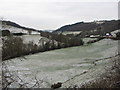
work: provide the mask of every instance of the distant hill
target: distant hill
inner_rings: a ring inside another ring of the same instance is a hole
[[[41,30],[37,30],[35,29],[22,26],[14,22],[8,21],[0,21],[3,23],[0,23],[0,25],[2,28],[0,29],[4,30],[8,30],[12,33],[18,33],[31,34],[38,34],[42,31]]]
[[[105,20],[101,21],[87,22],[79,22],[74,24],[68,25],[63,26],[54,31],[53,32],[53,33],[66,32],[71,32],[80,31],[79,36],[84,37],[84,36],[95,35],[102,34],[100,35],[105,35],[105,34],[113,31],[118,29],[118,24],[120,20],[114,20],[106,21]],[[40,30],[37,30],[35,29],[22,26],[14,22],[8,21],[4,21],[6,20],[0,22],[3,22],[1,23],[0,23],[0,27],[2,27],[1,30],[8,30],[12,33],[14,34],[18,33],[22,34],[20,33],[27,34],[41,34],[39,33],[44,31]],[[47,29],[46,32],[48,32]]]
[[[77,31],[81,31],[82,33],[81,34],[85,33],[84,34],[90,33],[88,34],[104,34],[108,32],[111,32],[118,29],[118,24],[119,20],[112,20],[110,21],[101,21],[87,22],[79,22],[74,24],[68,25],[63,26],[54,31],[54,32],[58,33],[56,32],[60,32],[73,31],[71,32]]]

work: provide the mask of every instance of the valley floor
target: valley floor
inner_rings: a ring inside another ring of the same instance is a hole
[[[108,39],[101,40],[101,41],[87,45],[75,47],[67,48],[51,51],[41,53],[33,54],[35,55],[30,55],[23,57],[12,59],[8,60],[3,62],[5,66],[6,67],[7,67],[10,73],[11,73],[15,80],[9,87],[16,88],[16,87],[20,87],[20,84],[18,83],[26,83],[26,87],[33,88],[37,87],[42,88],[50,88],[52,84],[59,82],[63,83],[62,84],[62,88],[70,87],[74,87],[74,85],[79,85],[88,82],[97,78],[107,71],[106,70],[106,69],[110,69],[113,64],[114,59],[117,58],[118,52],[118,41],[116,41]],[[36,83],[36,82],[40,84],[38,86]]]

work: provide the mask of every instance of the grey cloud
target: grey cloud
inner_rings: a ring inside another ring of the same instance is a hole
[[[8,19],[19,23],[23,25],[40,29],[56,29],[61,26],[67,24],[69,24],[82,21],[92,21],[96,20],[111,19],[117,19],[118,16],[117,11],[117,2],[34,2],[36,3],[30,2],[25,2],[15,3],[11,2],[9,6],[7,2],[8,7],[4,7],[3,5],[0,5],[0,16],[2,16]]]

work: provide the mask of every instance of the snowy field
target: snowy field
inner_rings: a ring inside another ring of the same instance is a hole
[[[38,45],[39,43],[39,41],[42,37],[39,35],[22,35],[24,36],[19,36],[23,39],[24,43],[30,43],[28,42],[33,41],[33,43]]]
[[[0,29],[3,30],[8,30],[12,33],[24,33],[29,35],[29,33],[35,35],[37,34],[41,34],[40,33],[36,31],[32,31],[28,32],[30,31],[25,29],[15,27],[8,25],[3,25],[0,20]]]
[[[88,45],[81,46],[75,47],[67,48],[56,50],[39,53],[33,55],[29,55],[25,57],[17,58],[6,61],[5,62],[7,65],[10,71],[11,72],[16,74],[14,75],[18,75],[24,82],[25,83],[29,83],[28,86],[28,87],[32,87],[35,83],[36,78],[38,80],[39,80],[41,89],[42,88],[48,88],[53,84],[58,82],[62,82],[63,83],[62,87],[67,87],[77,85],[79,85],[90,80],[92,80],[96,78],[100,75],[105,72],[105,69],[110,67],[113,63],[111,59],[108,59],[108,57],[116,56],[118,48],[118,42],[116,41],[111,40],[107,39],[105,39],[98,42]],[[10,87],[12,87],[13,88],[18,86],[18,84],[17,83],[13,83]],[[17,78],[18,82],[20,82],[19,78],[18,80]]]
[[[79,34],[83,31],[66,31],[62,32],[62,34],[67,35],[68,34],[72,34],[77,35],[75,34]]]

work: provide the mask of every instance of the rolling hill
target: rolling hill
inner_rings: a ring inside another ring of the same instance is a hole
[[[0,21],[1,23],[0,24],[1,30],[8,30],[12,33],[14,34],[18,33],[29,34],[40,34],[40,30],[38,30],[31,28],[25,27],[10,21]]]
[[[100,35],[106,35],[104,34],[109,33],[113,31],[118,29],[118,24],[119,20],[112,20],[108,21],[102,20],[104,21],[100,21],[88,22],[79,22],[74,24],[68,25],[63,26],[54,31],[54,33],[63,32],[74,32],[78,31],[82,32],[80,33],[82,36],[87,35],[92,35],[90,34],[96,35],[100,34],[98,35],[102,34]]]

